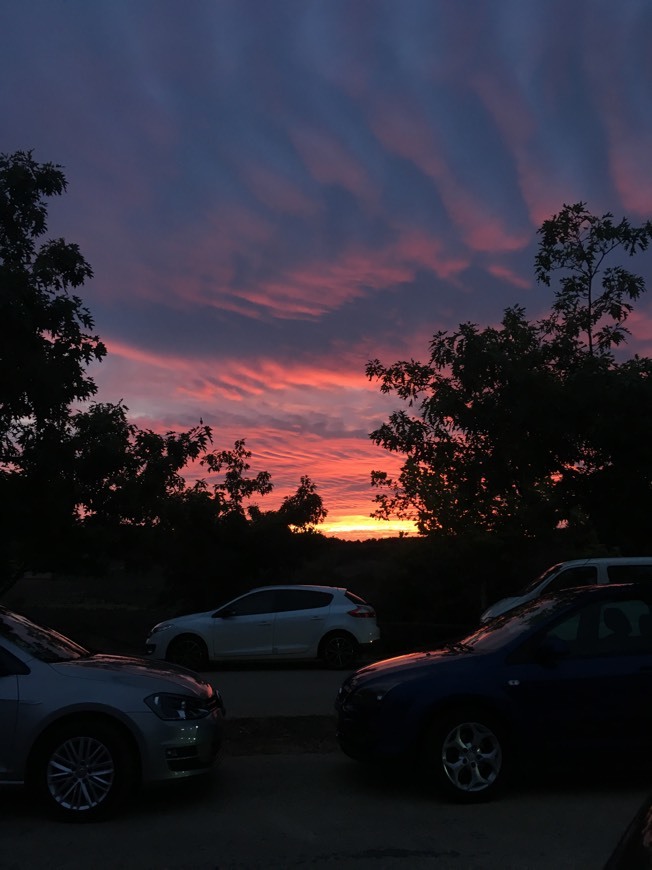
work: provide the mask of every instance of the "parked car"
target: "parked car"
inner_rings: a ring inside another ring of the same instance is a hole
[[[220,694],[191,671],[141,658],[94,654],[53,630],[37,625],[21,615],[0,606],[0,785],[27,785],[58,816],[75,821],[94,820],[117,808],[138,785],[191,777],[208,771],[216,760],[221,746],[224,708]]]
[[[566,561],[552,566],[528,584],[516,595],[501,599],[490,606],[481,616],[481,622],[485,623],[492,618],[507,612],[520,604],[527,602],[544,594],[578,586],[601,584],[633,582],[652,582],[652,557],[608,557],[606,558],[589,558]]]
[[[352,667],[362,650],[378,640],[380,634],[374,609],[361,598],[346,589],[326,586],[294,585],[258,587],[216,609],[167,620],[153,627],[146,642],[146,655],[202,670],[210,661],[227,660],[320,659],[329,667]]]
[[[339,746],[352,758],[377,764],[416,762],[448,794],[465,801],[488,799],[501,790],[515,770],[544,770],[550,760],[573,762],[588,754],[598,764],[624,752],[639,769],[645,757],[652,758],[652,586],[629,584],[565,590],[527,603],[481,627],[462,640],[429,652],[413,653],[371,664],[346,678],[336,699]]]
[[[602,870],[650,870],[652,866],[652,797],[648,797],[640,808],[626,829],[612,854]]]

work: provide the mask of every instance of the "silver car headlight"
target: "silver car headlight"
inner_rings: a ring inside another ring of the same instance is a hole
[[[147,705],[161,720],[196,720],[208,716],[215,705],[215,699],[167,693],[159,693],[148,696],[144,700]]]

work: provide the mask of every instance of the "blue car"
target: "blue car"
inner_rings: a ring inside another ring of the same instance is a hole
[[[464,801],[490,800],[504,787],[514,772],[528,764],[545,768],[548,759],[615,756],[630,757],[636,766],[652,754],[652,589],[647,585],[623,584],[572,589],[537,599],[487,623],[464,639],[429,652],[418,652],[381,661],[358,670],[343,683],[336,700],[339,744],[344,752],[356,760],[387,764],[392,761],[414,761],[449,795]]]

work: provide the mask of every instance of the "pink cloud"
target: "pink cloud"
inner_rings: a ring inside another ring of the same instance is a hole
[[[390,98],[378,98],[372,108],[370,123],[377,137],[388,150],[412,162],[434,182],[443,203],[451,219],[468,246],[474,251],[514,251],[523,248],[528,242],[527,233],[510,231],[492,207],[468,189],[463,182],[454,175],[434,130],[416,108]]]
[[[166,393],[190,396],[202,400],[220,398],[241,401],[246,397],[256,397],[271,390],[276,392],[306,387],[312,390],[331,391],[346,389],[373,391],[364,374],[364,364],[353,349],[336,354],[329,353],[323,358],[312,356],[309,365],[302,361],[290,362],[248,354],[246,361],[233,358],[214,358],[197,355],[181,356],[169,353],[156,353],[109,337],[105,341],[109,354],[109,361],[123,369],[126,363],[133,371],[135,376],[147,381],[154,371],[156,377],[166,377]],[[351,362],[350,356],[355,356],[355,364]],[[136,383],[130,380],[129,387]]]
[[[298,126],[288,132],[302,160],[315,180],[320,184],[330,184],[339,185],[360,199],[372,203],[378,203],[378,193],[367,171],[345,146],[334,137],[330,132]]]
[[[209,234],[199,239],[187,250],[177,242],[176,273],[165,275],[165,287],[161,288],[160,279],[143,277],[137,282],[147,296],[153,295],[152,286],[157,288],[156,296],[186,307],[197,303],[259,319],[270,316],[285,319],[314,319],[367,295],[373,290],[392,288],[413,278],[417,268],[433,265],[441,276],[459,268],[436,244],[421,234],[411,243],[406,237],[394,247],[390,246],[382,251],[353,245],[334,259],[326,261],[316,257],[309,263],[300,261],[295,264],[279,265],[267,275],[264,267],[259,277],[245,286],[236,286],[234,270],[231,264],[237,252],[250,246],[249,261],[255,271],[257,258],[255,241],[245,228],[262,233],[255,219],[251,226],[245,222],[240,236],[236,242],[233,224],[225,223],[225,231],[212,242]]]
[[[519,289],[528,290],[532,289],[532,281],[526,278],[503,265],[494,263],[487,266],[487,271],[495,277]]]
[[[503,70],[496,68],[473,77],[472,86],[492,119],[505,145],[512,157],[514,169],[523,199],[528,210],[532,226],[536,227],[559,210],[563,203],[575,201],[582,198],[579,191],[573,192],[568,176],[556,171],[545,148],[541,147],[540,110],[532,105],[521,83]],[[520,247],[525,247],[531,239],[524,228]]]
[[[259,201],[272,211],[288,214],[295,214],[307,217],[315,215],[318,210],[316,199],[304,193],[298,186],[274,170],[255,162],[248,162],[242,173],[246,182]]]
[[[633,139],[629,128],[613,119],[610,124],[610,141],[609,162],[614,185],[620,197],[623,209],[631,215],[635,215],[649,219],[652,215],[652,178],[649,173],[650,155],[652,151],[652,134],[647,135],[643,134]]]
[[[453,278],[466,269],[470,263],[470,258],[448,253],[445,243],[424,230],[414,227],[408,227],[402,226],[399,230],[399,238],[396,244],[390,248],[392,258],[404,264],[405,269],[410,271],[405,280],[413,277],[417,269],[424,268],[430,269],[439,277],[443,279]]]

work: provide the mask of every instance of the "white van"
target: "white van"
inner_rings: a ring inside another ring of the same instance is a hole
[[[605,557],[581,559],[562,562],[553,566],[527,585],[519,594],[499,600],[488,608],[480,617],[483,623],[543,594],[573,587],[600,584],[646,581],[652,582],[652,557]]]

